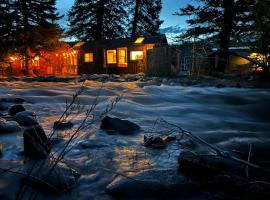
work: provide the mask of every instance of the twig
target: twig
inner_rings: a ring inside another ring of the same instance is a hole
[[[248,160],[246,161],[250,163],[252,148],[252,144],[250,144],[249,149]],[[246,169],[246,179],[249,180],[249,167],[247,164]]]
[[[207,146],[211,149],[215,151],[217,154],[219,156],[230,159],[245,165],[258,169],[262,169],[262,167],[244,160],[240,159],[230,155],[226,152],[225,152],[217,147],[211,144],[210,144],[204,140],[197,136],[186,130],[185,130],[179,126],[174,124],[170,123],[163,119],[161,119],[161,123],[162,122],[166,123],[170,125],[178,128],[182,134],[184,134],[189,137],[190,137]]]

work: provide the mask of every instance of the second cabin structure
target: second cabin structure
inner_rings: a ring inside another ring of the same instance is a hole
[[[159,47],[164,47],[169,46],[165,35],[160,35],[158,36],[143,36],[135,38],[124,38],[109,40],[92,41],[84,42],[77,43],[73,48],[77,50],[78,54],[78,74],[108,73],[121,74],[131,74],[143,72],[147,72],[147,51]]]

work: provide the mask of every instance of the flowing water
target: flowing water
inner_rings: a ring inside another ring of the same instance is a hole
[[[130,135],[110,135],[99,129],[99,122],[95,123],[86,130],[82,131],[72,144],[72,148],[65,157],[65,161],[71,165],[82,174],[77,185],[67,194],[62,195],[59,199],[112,199],[105,192],[106,185],[110,183],[116,176],[115,172],[127,175],[132,175],[147,169],[162,169],[177,168],[177,157],[180,151],[177,144],[172,144],[165,150],[154,150],[146,149],[143,145],[143,136],[153,125],[157,118],[163,118],[171,123],[176,124],[214,144],[226,150],[241,150],[248,148],[249,144],[260,147],[268,147],[270,140],[269,134],[270,130],[270,91],[265,89],[198,87],[190,87],[159,85],[150,85],[142,87],[139,82],[125,82],[121,83],[109,82],[103,84],[89,80],[85,84],[86,89],[80,97],[80,105],[91,106],[99,93],[99,103],[97,110],[105,109],[109,101],[116,96],[122,95],[124,96],[109,115],[129,120],[136,123],[142,127],[142,132]],[[71,95],[80,87],[81,83],[48,83],[2,82],[0,86],[0,97],[21,97],[27,101],[24,105],[27,110],[36,112],[39,121],[48,135],[52,131],[53,121],[57,121],[65,109],[66,101],[71,99]],[[4,145],[4,152],[0,160],[1,166],[9,167],[15,165],[22,166],[26,159],[21,153],[23,149],[23,141],[22,132],[12,134],[0,134],[0,140]],[[70,134],[70,130],[56,132],[57,136],[63,138],[63,141],[56,145],[54,151],[62,147]],[[11,183],[0,179],[0,190],[5,191],[4,194],[8,193],[7,188]],[[71,120],[78,125],[83,120],[83,115],[75,115]],[[81,148],[80,142],[87,143],[88,148]],[[39,195],[40,198],[46,199],[46,195]],[[263,152],[268,152],[269,148]]]

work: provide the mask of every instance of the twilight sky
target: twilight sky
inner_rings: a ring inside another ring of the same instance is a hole
[[[164,22],[162,25],[162,29],[163,28],[174,26],[179,26],[180,28],[184,28],[185,26],[185,18],[183,17],[175,16],[171,15],[178,10],[181,7],[185,5],[189,2],[193,1],[195,0],[163,0],[163,7],[161,15],[161,19],[165,21]],[[61,14],[66,14],[67,12],[73,4],[74,2],[74,0],[57,0],[57,6]],[[67,18],[63,19],[62,24],[66,24],[65,20]]]

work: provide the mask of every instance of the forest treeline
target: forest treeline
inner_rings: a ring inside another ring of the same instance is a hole
[[[133,37],[146,34],[151,35],[156,35],[160,34],[160,27],[163,22],[160,18],[160,14],[162,9],[162,0],[75,0],[74,4],[70,10],[65,14],[68,18],[68,27],[64,31],[59,24],[59,20],[63,17],[58,12],[56,6],[56,0],[1,0],[0,5],[0,59],[2,60],[10,53],[18,53],[24,56],[25,59],[31,59],[32,55],[37,55],[42,51],[48,51],[53,50],[61,45],[61,39],[65,37],[73,37],[85,41],[89,40],[110,39],[125,37]],[[204,41],[215,44],[222,50],[219,54],[220,60],[219,67],[219,71],[224,71],[226,67],[226,62],[221,61],[228,59],[228,51],[230,46],[234,45],[250,47],[253,51],[263,55],[265,63],[269,66],[270,44],[270,0],[197,0],[181,8],[174,14],[181,16],[188,16],[187,22],[187,26],[176,38],[178,42],[189,41]]]

